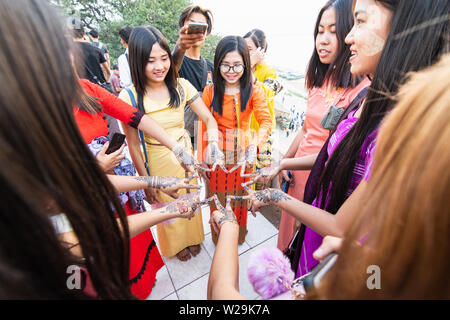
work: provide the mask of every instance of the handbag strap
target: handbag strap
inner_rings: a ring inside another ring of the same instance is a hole
[[[203,71],[202,75],[201,88],[203,88],[205,87],[207,82],[208,72],[207,67],[208,69],[207,61],[202,57],[200,57],[201,60],[203,64]]]
[[[133,92],[130,88],[126,88],[124,89],[128,92],[133,107],[145,113],[143,106],[143,96],[138,94],[138,98],[139,102],[137,105]],[[150,171],[148,165],[148,159],[146,145],[143,132],[142,131],[138,129],[138,133],[141,143],[144,152],[145,162],[144,164],[148,175],[150,176]]]

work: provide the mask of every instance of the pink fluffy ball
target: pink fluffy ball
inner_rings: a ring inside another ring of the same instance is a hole
[[[271,247],[258,250],[250,256],[247,271],[249,279],[255,291],[264,299],[269,299],[287,291],[288,290],[282,282],[292,285],[295,275],[291,269],[289,260],[279,249]]]

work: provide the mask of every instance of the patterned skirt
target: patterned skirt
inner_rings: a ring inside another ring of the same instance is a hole
[[[241,196],[245,196],[247,193],[241,184],[250,180],[241,176],[240,168],[231,173],[225,173],[221,168],[217,168],[214,172],[211,172],[209,184],[208,197],[210,197],[217,194],[219,200],[224,207],[226,203],[226,195]],[[231,200],[231,206],[239,224],[239,244],[241,244],[245,241],[245,237],[247,232],[247,218],[248,214],[247,205],[248,200]],[[230,159],[231,157],[234,159],[233,163],[237,163],[238,160],[242,153],[236,150],[232,151],[224,151],[226,159]],[[212,238],[213,242],[217,245],[218,236],[211,226]],[[210,202],[210,213],[216,210],[216,206],[214,202]],[[234,164],[230,164],[225,166],[227,170],[233,169]],[[252,170],[246,170],[246,173],[250,173]]]

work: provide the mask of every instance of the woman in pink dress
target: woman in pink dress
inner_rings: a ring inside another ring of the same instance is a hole
[[[361,90],[370,85],[369,79],[363,78],[353,79],[350,72],[350,65],[348,61],[350,56],[349,45],[344,44],[345,37],[351,29],[353,24],[352,11],[352,0],[331,0],[323,7],[319,13],[314,31],[315,48],[310,60],[306,76],[306,86],[308,90],[308,96],[305,121],[301,130],[290,146],[283,158],[297,158],[318,153],[345,109],[358,94]],[[283,211],[280,223],[277,247],[285,253],[298,227],[295,218]],[[302,201],[306,182],[310,171],[301,171],[297,170],[292,172],[292,176],[290,179],[284,171],[282,176],[290,183],[288,194]]]

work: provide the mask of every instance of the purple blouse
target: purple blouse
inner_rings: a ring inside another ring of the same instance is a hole
[[[363,144],[356,162],[350,186],[347,192],[347,197],[351,195],[363,178],[367,179],[370,174],[372,160],[375,148],[375,139],[379,130],[377,128],[367,137]],[[314,251],[318,249],[322,243],[323,237],[311,229],[306,227],[297,274],[297,277],[301,276],[311,271],[319,262],[313,258]],[[339,144],[350,131],[359,118],[353,116],[357,110],[356,108],[355,110],[349,113],[348,117],[339,124],[335,132],[330,139],[327,150],[329,159]],[[313,201],[313,206],[320,208],[320,196]]]

